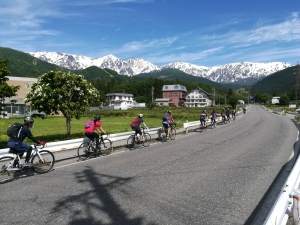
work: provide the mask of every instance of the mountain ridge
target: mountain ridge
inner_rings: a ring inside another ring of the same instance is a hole
[[[249,83],[253,84],[262,79],[274,73],[290,67],[293,65],[287,63],[281,62],[255,63],[249,62],[240,62],[211,67],[201,66],[184,62],[175,62],[160,66],[155,65],[141,58],[131,58],[125,61],[111,54],[105,56],[100,58],[94,58],[63,53],[53,52],[28,52],[26,53],[37,58],[62,67],[73,70],[80,70],[92,66],[96,66],[100,68],[108,68],[117,72],[122,75],[133,76],[143,73],[148,73],[154,71],[159,71],[168,68],[177,69],[191,75],[205,78],[218,83],[237,83],[244,84]]]

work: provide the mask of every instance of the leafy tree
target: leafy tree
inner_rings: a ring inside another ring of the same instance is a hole
[[[7,68],[8,68],[9,59],[1,59],[0,57],[0,111],[2,116],[6,116],[7,115],[3,112],[5,104],[4,103],[5,98],[9,98],[17,95],[16,94],[16,93],[20,87],[21,86],[11,86],[7,84],[7,81],[10,79],[6,77],[10,74],[10,73]],[[12,103],[15,101],[13,100],[10,102]]]
[[[290,100],[289,96],[285,94],[283,94],[279,95],[280,99],[279,100],[279,104],[282,105],[289,105]]]
[[[272,97],[272,95],[267,93],[260,93],[256,95],[255,96],[255,101],[260,103],[264,103],[263,104],[268,102],[268,99],[269,101]]]
[[[242,96],[247,99],[248,99],[249,92],[244,89],[246,88],[239,88],[241,89],[237,89],[235,92],[236,95],[238,95]]]
[[[231,105],[231,106],[234,110],[238,104],[238,100],[240,100],[237,95],[230,95],[228,98],[228,104]]]
[[[48,115],[53,114],[57,114],[62,113],[66,119],[67,135],[67,139],[71,139],[71,127],[70,123],[72,118],[80,119],[80,118],[85,111],[88,106],[97,99],[100,99],[99,92],[89,83],[80,75],[76,75],[70,72],[64,72],[60,70],[56,72],[50,71],[43,75],[38,78],[37,83],[33,84],[30,91],[26,96],[26,102],[31,102],[31,108],[47,114]]]

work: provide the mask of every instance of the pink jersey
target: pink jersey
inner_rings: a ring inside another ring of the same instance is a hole
[[[96,128],[99,127],[99,128],[103,126],[102,125],[99,121],[96,121],[95,125],[97,126],[92,126],[89,128],[87,128],[83,131],[86,133],[93,133]]]

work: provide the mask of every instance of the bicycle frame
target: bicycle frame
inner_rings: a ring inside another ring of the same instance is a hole
[[[33,145],[35,147],[33,148],[29,159],[30,162],[36,154],[42,162],[43,163],[45,163],[45,161],[42,157],[40,153],[38,148],[36,147],[39,145],[35,144]],[[20,170],[22,169],[22,166],[20,154],[24,154],[23,153],[13,152],[8,152],[10,153],[14,155],[15,155],[13,160],[10,163],[13,165],[16,160],[18,160],[19,165],[21,165]],[[43,149],[45,145],[44,145],[39,149]]]

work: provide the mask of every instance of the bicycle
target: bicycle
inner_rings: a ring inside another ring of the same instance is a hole
[[[227,122],[226,116],[222,116],[222,124],[226,124]]]
[[[112,142],[108,137],[111,135],[109,134],[105,134],[108,135],[104,138],[103,139],[103,134],[100,135],[99,136],[99,149],[96,149],[96,139],[91,139],[87,142],[85,141],[78,147],[77,154],[80,160],[86,160],[92,157],[97,157],[101,155],[107,155],[111,154],[112,150]],[[103,148],[101,148],[101,146],[102,144]]]
[[[130,135],[128,139],[127,140],[127,148],[133,150],[142,145],[145,147],[148,147],[150,145],[151,139],[151,135],[147,132],[143,131],[145,130],[145,128],[141,128],[142,130],[142,141],[140,141],[140,136],[139,136],[136,134]]]
[[[229,124],[231,120],[230,121],[230,116],[226,116],[228,117],[226,119]]]
[[[235,121],[236,117],[236,115],[232,114],[232,120]]]
[[[29,169],[32,169],[32,171],[37,173],[40,174],[48,172],[53,168],[55,162],[55,158],[53,154],[48,150],[42,150],[45,146],[46,143],[43,145],[34,144],[33,147],[31,155],[29,160],[33,165],[29,167],[23,167],[23,163],[21,161],[21,156],[23,153],[16,152],[16,150],[12,148],[10,148],[8,153],[10,153],[14,155],[15,156],[5,156],[0,158],[0,183],[2,183],[13,180],[14,179]]]
[[[216,128],[216,117],[215,119],[211,118],[211,129]]]
[[[158,131],[158,136],[162,142],[164,142],[168,140],[167,137],[168,132],[168,128],[165,128],[163,125]],[[170,140],[174,140],[176,136],[176,124],[178,123],[170,123]]]
[[[200,122],[200,124],[199,128],[200,132],[205,131],[207,131],[207,126],[204,126],[203,122]]]

